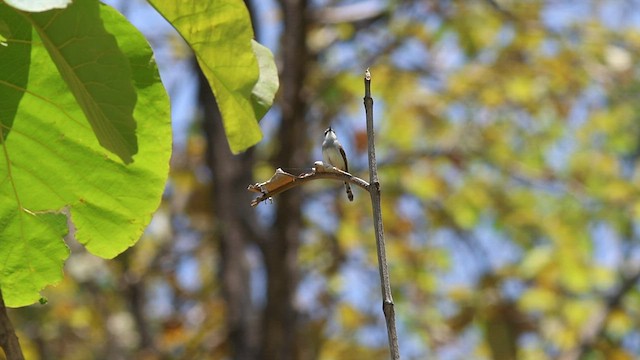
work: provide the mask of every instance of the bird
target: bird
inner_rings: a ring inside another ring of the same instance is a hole
[[[334,130],[330,127],[324,131],[324,139],[322,146],[323,161],[345,172],[349,172],[347,158],[344,149],[338,140]],[[353,194],[349,183],[345,182],[345,187],[349,201],[353,201]]]

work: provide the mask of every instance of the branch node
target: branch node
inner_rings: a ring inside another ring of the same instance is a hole
[[[375,181],[371,183],[369,187],[369,191],[371,191],[375,192],[379,195],[381,192],[381,187],[379,181]]]

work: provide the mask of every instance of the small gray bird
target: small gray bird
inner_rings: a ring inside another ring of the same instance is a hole
[[[322,146],[323,161],[327,164],[329,164],[345,172],[349,172],[347,158],[344,150],[337,138],[333,129],[330,126],[325,132],[325,137]],[[353,201],[353,194],[349,183],[345,182],[346,193],[350,201]]]

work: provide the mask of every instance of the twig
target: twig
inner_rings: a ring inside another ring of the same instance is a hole
[[[3,349],[8,360],[25,360],[16,334],[6,311],[6,307],[0,289],[0,347]]]
[[[247,190],[263,194],[252,201],[250,206],[255,207],[261,202],[265,201],[278,194],[300,185],[309,181],[321,179],[327,179],[338,180],[342,182],[348,182],[364,189],[370,192],[370,184],[364,180],[341,170],[331,166],[327,168],[322,162],[318,161],[313,168],[309,168],[308,172],[298,175],[294,175],[284,171],[280,168],[278,168],[272,178],[265,182],[249,185]]]
[[[558,360],[577,360],[583,358],[586,352],[591,348],[604,332],[606,327],[608,317],[620,304],[627,293],[633,289],[640,279],[640,270],[636,270],[633,274],[624,278],[619,288],[606,299],[605,307],[599,312],[595,313],[587,323],[577,345],[573,348],[559,356]]]
[[[379,269],[383,302],[383,311],[386,322],[391,358],[397,360],[400,358],[395,320],[395,313],[393,300],[392,296],[387,262],[381,209],[380,190],[380,184],[378,179],[374,140],[373,113],[373,101],[370,90],[371,75],[368,68],[365,73],[364,81],[365,89],[364,104],[366,116],[368,143],[368,158],[370,177],[370,182],[369,191],[372,202]]]

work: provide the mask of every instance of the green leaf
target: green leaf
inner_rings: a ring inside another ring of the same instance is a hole
[[[275,68],[272,57],[266,48],[257,48],[252,46],[253,34],[249,14],[242,0],[219,0],[206,2],[193,0],[169,1],[150,0],[151,4],[172,24],[194,51],[197,60],[215,95],[217,103],[222,115],[225,130],[232,152],[237,153],[257,143],[263,137],[257,121],[263,116],[271,105],[277,86],[277,75],[267,73],[260,84],[256,87],[260,74],[260,69],[254,51],[259,55],[261,68],[270,71]]]
[[[62,266],[64,261],[68,256],[69,251],[62,238],[67,232],[66,216],[59,214],[32,214],[25,211],[3,207],[0,217],[0,226],[2,230],[2,245],[0,252],[0,285],[7,306],[22,306],[32,304],[41,298],[39,291],[48,284],[57,282],[62,279]],[[11,234],[18,237],[10,238],[4,234]]]
[[[133,110],[136,104],[136,93],[132,83],[131,70],[127,60],[118,47],[116,39],[106,31],[100,16],[98,0],[77,0],[65,10],[54,10],[41,13],[25,14],[26,18],[32,23],[52,59],[84,113],[101,145],[116,154],[126,163],[133,162],[132,156],[138,152],[138,146],[135,132],[136,124],[133,115]]]
[[[278,74],[273,55],[268,48],[253,40],[252,41],[252,47],[258,61],[260,71],[259,78],[254,87],[252,93],[252,102],[256,116],[259,119],[263,117],[272,105],[274,98],[279,86]]]
[[[6,139],[12,126],[19,104],[24,94],[27,84],[29,73],[31,46],[31,34],[32,30],[30,24],[22,17],[16,15],[15,11],[6,6],[0,6],[0,37],[3,41],[0,45],[0,64],[0,143]]]
[[[4,0],[7,4],[17,9],[25,11],[34,12],[38,12],[50,10],[55,9],[61,9],[67,7],[73,0]]]
[[[114,257],[132,245],[138,240],[159,204],[168,173],[171,144],[171,131],[168,98],[160,81],[151,50],[143,36],[125,18],[109,7],[101,5],[100,10],[106,27],[118,40],[120,47],[128,60],[138,95],[134,115],[139,119],[137,128],[139,148],[135,163],[124,165],[120,159],[103,148],[96,140],[92,130],[85,122],[83,112],[60,75],[38,36],[34,34],[30,74],[26,92],[19,106],[11,134],[0,148],[0,286],[9,306],[22,306],[39,300],[38,290],[59,280],[62,268],[62,236],[66,230],[59,227],[66,219],[60,212],[68,213],[75,228],[74,237],[94,254],[106,258]]]

